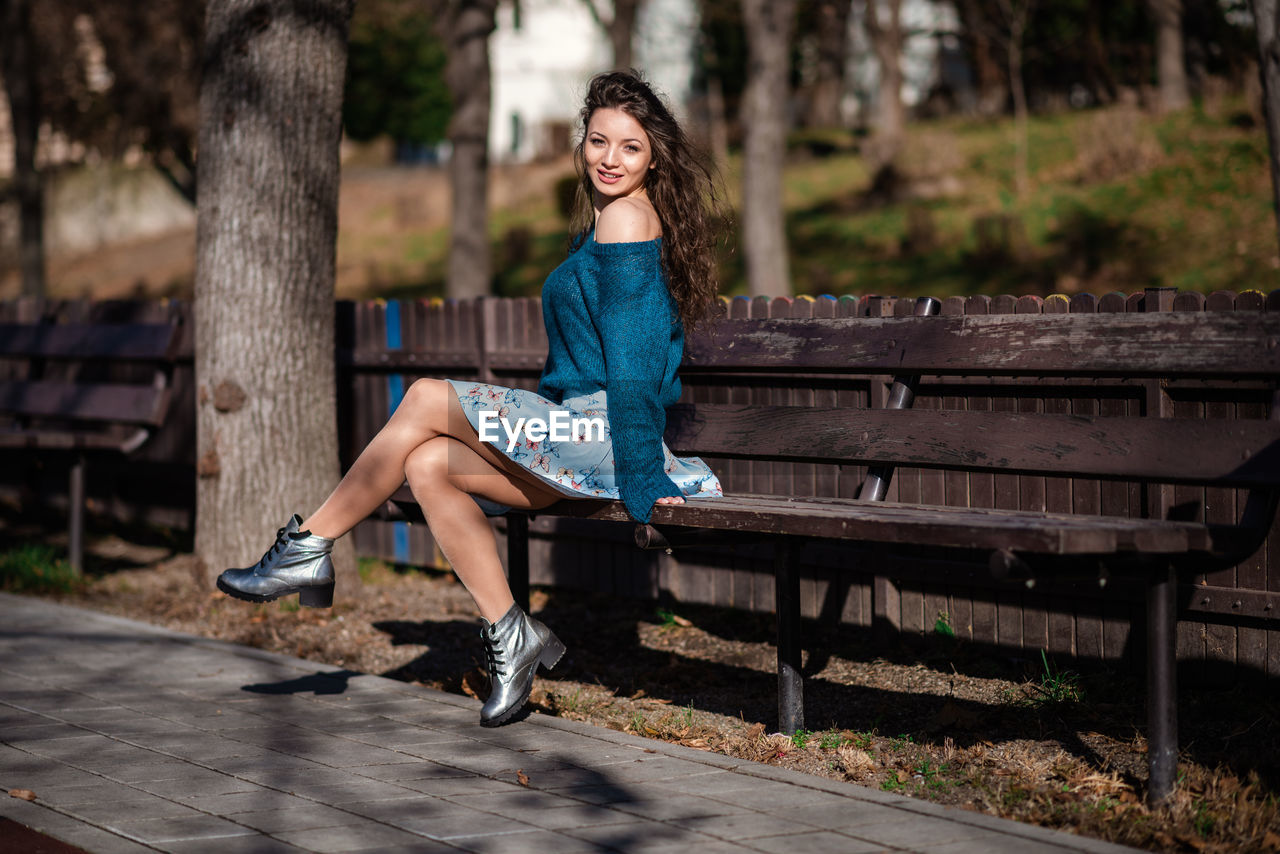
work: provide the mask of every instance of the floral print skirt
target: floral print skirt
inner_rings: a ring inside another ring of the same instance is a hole
[[[609,499],[620,498],[607,415],[607,400],[605,390],[566,399],[560,405],[529,391],[470,381],[450,380],[464,412],[482,440],[539,477],[567,497]],[[699,457],[675,457],[663,442],[666,473],[686,497],[723,495],[718,478]],[[477,503],[492,515],[511,509],[477,498]],[[526,429],[532,418],[546,425],[542,430]]]

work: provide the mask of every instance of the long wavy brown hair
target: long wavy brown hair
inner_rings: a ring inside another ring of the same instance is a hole
[[[644,188],[662,224],[662,267],[682,321],[690,329],[706,316],[717,297],[718,277],[714,251],[719,229],[725,218],[718,173],[705,156],[691,143],[665,103],[635,71],[616,71],[596,75],[590,82],[581,114],[582,133],[573,152],[580,179],[571,217],[570,248],[582,245],[594,226],[592,186],[584,154],[586,131],[591,117],[598,108],[619,109],[638,121],[648,136],[654,168],[646,171]]]

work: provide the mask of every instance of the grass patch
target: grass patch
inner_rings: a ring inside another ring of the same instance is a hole
[[[792,142],[797,155],[784,169],[784,203],[793,291],[798,294],[968,295],[1132,292],[1156,284],[1206,292],[1268,287],[1279,271],[1265,133],[1233,125],[1229,108],[1218,119],[1193,110],[1157,117],[1121,107],[1032,117],[1030,124],[1030,187],[1020,198],[1013,191],[1014,123],[953,118],[912,123],[895,166],[901,177],[896,194],[872,196],[873,175],[853,144],[815,144],[801,133]],[[492,212],[490,225],[495,295],[536,297],[547,274],[565,258],[567,223],[551,194]],[[352,265],[371,252],[369,296],[413,297],[442,295],[449,233],[439,228],[403,234],[340,238]],[[740,235],[729,234],[719,258],[723,294],[747,293]],[[724,175],[729,199],[736,206],[742,166],[735,155]],[[1005,236],[991,244],[988,231],[993,222]]]
[[[0,589],[12,592],[27,593],[70,593],[84,586],[83,579],[75,573],[61,556],[61,552],[51,546],[27,543],[0,554]]]

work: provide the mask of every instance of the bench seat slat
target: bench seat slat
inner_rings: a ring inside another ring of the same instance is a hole
[[[93,384],[50,381],[2,381],[0,385],[0,410],[7,414],[64,419],[74,421],[107,422],[158,427],[162,422],[169,398],[169,389],[132,384],[97,383]]]
[[[121,360],[159,360],[170,357],[178,327],[170,323],[93,325],[89,324],[22,324],[0,323],[0,357],[75,359],[107,358]]]
[[[978,549],[1003,549],[1044,555],[1115,554],[1141,550],[1148,553],[1180,554],[1188,550],[1208,551],[1214,546],[1208,528],[1200,523],[1094,516],[1043,514],[1034,512],[957,508],[886,502],[872,504],[837,498],[795,498],[759,495],[737,495],[720,498],[694,498],[679,506],[655,506],[652,524],[901,544]],[[600,520],[629,521],[623,503],[570,500],[556,503],[548,513]]]
[[[665,441],[678,454],[839,463],[863,463],[1000,472],[1054,474],[1088,477],[1143,479],[1172,482],[1212,482],[1216,485],[1243,487],[1280,485],[1280,422],[1242,419],[1220,420],[1139,418],[990,411],[930,410],[882,410],[701,404],[695,409],[673,406]]]
[[[1003,375],[1202,376],[1274,377],[1280,370],[1280,313],[1243,311],[1239,312],[1169,312],[1063,315],[969,315],[916,318],[860,318],[724,320],[688,339],[682,371],[750,369],[809,370],[896,374],[906,373]],[[1256,346],[1242,346],[1240,342],[1256,342]]]
[[[83,450],[126,452],[136,447],[145,437],[145,431],[142,436],[137,432],[127,436],[111,435],[107,433],[97,433],[44,430],[8,430],[0,429],[0,449],[25,449],[54,451]]]

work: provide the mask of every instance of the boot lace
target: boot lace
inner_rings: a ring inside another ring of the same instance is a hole
[[[282,527],[277,531],[275,543],[267,551],[259,561],[255,569],[260,569],[267,565],[269,560],[278,554],[284,549],[288,542],[285,533],[286,529]]]
[[[491,629],[483,633],[488,672],[492,681],[504,674],[505,659],[501,656],[502,651],[494,638]]]

